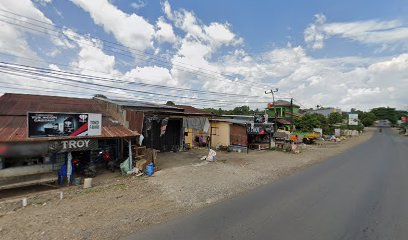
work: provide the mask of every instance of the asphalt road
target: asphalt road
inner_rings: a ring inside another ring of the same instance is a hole
[[[161,225],[156,225],[142,232],[132,235],[128,239],[175,239],[179,240],[208,239],[276,239],[301,240],[358,239],[408,239],[408,141],[406,137],[401,137],[386,128],[382,133],[377,133],[368,141],[344,153],[277,182],[266,185],[235,198],[198,211],[187,216],[182,217]]]

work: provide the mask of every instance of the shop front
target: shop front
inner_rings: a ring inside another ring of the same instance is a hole
[[[101,166],[105,166],[108,161],[119,162],[128,156],[128,144],[137,142],[139,133],[130,130],[115,121],[101,110],[96,102],[90,99],[82,99],[58,97],[14,94],[5,94],[0,99],[0,190],[10,188],[53,182],[61,175],[71,178],[74,174],[83,176],[93,172],[88,170]],[[95,111],[91,113],[75,111],[86,109]],[[60,110],[65,112],[54,112],[57,102]]]

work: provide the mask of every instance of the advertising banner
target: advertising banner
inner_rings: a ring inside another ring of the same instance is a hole
[[[407,121],[407,116],[401,116],[401,123],[405,124]]]
[[[254,123],[265,123],[266,121],[265,122],[266,118],[265,120],[265,115],[255,115],[254,118]]]
[[[348,117],[349,115],[348,124],[351,125],[358,125],[358,114],[349,114]]]
[[[57,113],[38,112],[34,113],[28,113],[28,138],[55,137],[92,136],[101,135],[102,123],[102,114],[80,113]]]

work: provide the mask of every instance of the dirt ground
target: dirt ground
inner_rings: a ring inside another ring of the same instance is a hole
[[[326,142],[319,142],[314,145],[303,146],[301,153],[297,154],[275,151],[252,151],[248,154],[240,153],[217,152],[217,162],[200,161],[200,157],[207,154],[207,149],[194,149],[188,152],[174,153],[161,153],[158,157],[158,165],[161,170],[155,173],[153,177],[124,177],[117,173],[103,173],[94,179],[94,187],[90,189],[83,189],[78,186],[47,190],[42,189],[38,192],[26,191],[14,192],[12,196],[0,199],[0,239],[118,239],[145,228],[150,225],[166,221],[181,214],[187,214],[194,210],[237,195],[263,184],[273,181],[340,153],[356,145],[366,141],[371,137],[376,129],[367,129],[365,133],[358,137],[354,137],[338,143]],[[21,208],[21,197],[28,197],[28,207]],[[63,192],[63,199],[60,201],[60,192]]]

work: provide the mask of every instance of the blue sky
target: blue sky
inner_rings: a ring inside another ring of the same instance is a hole
[[[18,1],[5,0],[0,3],[0,28],[5,29],[0,37],[0,57],[2,61],[119,79],[130,82],[161,85],[173,88],[167,89],[125,84],[119,87],[113,86],[99,89],[111,97],[127,97],[148,101],[152,99],[162,102],[169,100],[204,107],[232,107],[246,104],[262,109],[268,100],[262,91],[272,87],[279,87],[279,97],[293,97],[305,107],[312,107],[318,105],[340,107],[346,110],[352,107],[367,109],[377,106],[407,107],[408,73],[408,2],[403,0],[373,1],[199,1],[94,0],[90,1],[24,0]],[[6,74],[0,81],[0,92],[20,91],[33,92],[39,81],[25,77]],[[55,94],[67,94],[74,91],[90,96],[97,91],[79,87],[75,88],[60,84],[50,84],[49,89],[56,89]],[[111,43],[120,44],[126,53],[118,53],[118,45],[111,47]],[[136,90],[159,93],[160,95],[135,93]],[[17,82],[20,89],[5,88]],[[202,91],[178,91],[174,88],[193,89]],[[44,30],[44,26],[48,29],[46,35],[35,30]],[[207,94],[208,91],[227,94]]]

